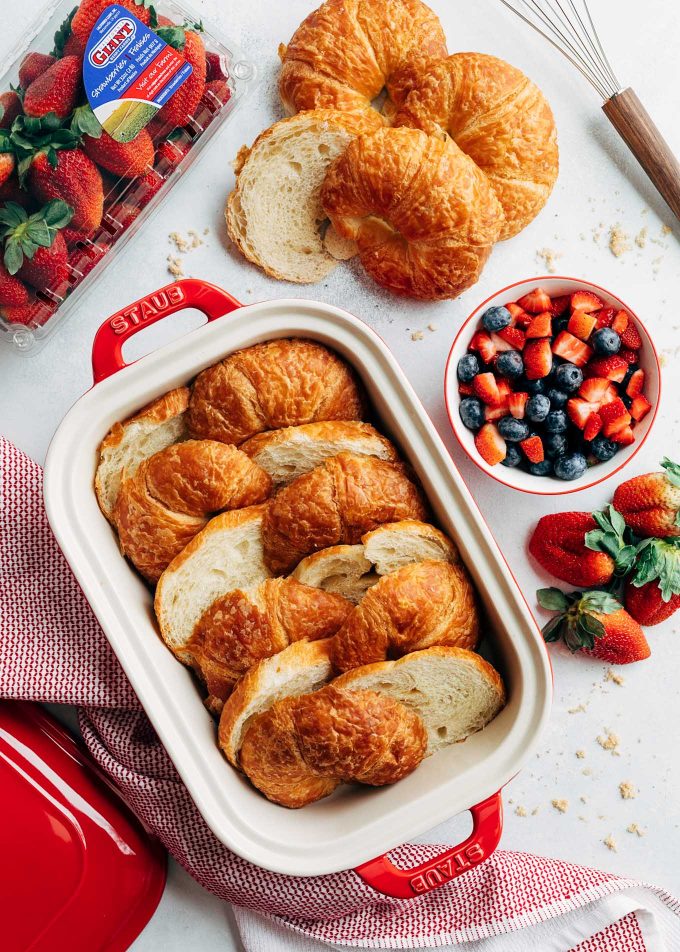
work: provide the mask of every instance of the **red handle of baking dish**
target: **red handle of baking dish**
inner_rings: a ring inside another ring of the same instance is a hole
[[[493,853],[499,843],[502,831],[502,800],[500,791],[469,810],[473,819],[473,829],[469,837],[464,842],[417,867],[404,870],[398,868],[384,855],[356,867],[354,871],[369,885],[378,891],[393,898],[410,899],[444,885],[483,862]]]
[[[242,306],[235,298],[219,287],[197,279],[187,278],[170,284],[146,296],[117,312],[106,320],[99,329],[93,343],[92,360],[94,384],[101,381],[127,366],[122,356],[122,345],[132,336],[140,330],[153,324],[171,314],[187,308],[194,308],[204,313],[209,322],[217,319]]]

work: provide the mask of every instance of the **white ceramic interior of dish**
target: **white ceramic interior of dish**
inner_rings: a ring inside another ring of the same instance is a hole
[[[569,278],[545,276],[522,281],[503,289],[482,302],[460,328],[451,349],[445,373],[445,394],[448,416],[456,438],[469,457],[486,473],[505,485],[526,492],[542,495],[554,495],[570,493],[593,486],[622,469],[640,449],[652,427],[658,409],[661,383],[659,361],[653,342],[638,315],[617,296],[590,282]],[[643,342],[639,364],[645,372],[645,394],[652,405],[650,413],[634,427],[636,442],[627,447],[623,447],[611,460],[591,467],[577,480],[565,481],[552,477],[538,477],[519,469],[506,467],[501,464],[492,467],[479,455],[474,442],[474,433],[464,426],[459,415],[460,396],[458,392],[457,365],[460,358],[466,353],[470,340],[477,329],[482,315],[487,308],[515,301],[537,287],[543,287],[551,297],[570,294],[580,289],[592,290],[608,306],[626,309],[635,322]]]
[[[77,402],[62,423],[50,447],[45,472],[45,497],[49,520],[61,546],[148,715],[203,816],[218,838],[236,853],[263,867],[288,874],[315,875],[346,869],[369,860],[492,795],[508,782],[530,755],[547,720],[552,692],[551,672],[545,646],[525,602],[480,513],[425,412],[385,344],[365,324],[338,308],[309,301],[282,300],[248,306],[194,331],[96,385]],[[114,533],[100,512],[92,489],[99,443],[111,425],[240,347],[284,336],[308,337],[332,347],[356,368],[373,402],[380,428],[393,439],[416,470],[442,527],[455,539],[475,581],[487,616],[488,644],[509,688],[507,706],[485,730],[424,762],[410,777],[393,786],[377,789],[346,786],[329,798],[295,812],[270,803],[227,763],[216,746],[216,725],[202,704],[201,692],[192,674],[174,659],[157,634],[150,591],[120,555]]]

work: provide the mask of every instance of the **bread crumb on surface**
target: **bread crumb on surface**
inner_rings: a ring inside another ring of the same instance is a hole
[[[536,806],[531,812],[531,815],[534,816],[538,815],[539,811],[540,811],[540,807]]]
[[[185,252],[189,249],[189,245],[185,238],[177,231],[172,231],[174,232],[169,233],[169,239],[175,246],[179,252]]]
[[[561,254],[550,248],[546,247],[536,250],[536,257],[537,261],[542,262],[549,273],[555,273],[557,269],[556,264],[557,259],[561,257]]]
[[[589,768],[584,768],[582,771],[582,775],[587,776],[591,776],[593,771]]]
[[[638,233],[635,238],[635,243],[639,248],[643,248],[647,245],[648,229],[645,225]]]
[[[616,842],[611,834],[603,840],[604,844],[610,851],[617,852],[617,846]]]
[[[416,330],[418,331],[413,331],[411,334],[411,340],[414,341],[419,341],[424,339],[424,333],[420,330]]]
[[[515,815],[522,817],[527,817],[528,815],[526,808],[522,805],[518,805],[515,809]]]
[[[629,833],[637,835],[639,837],[645,836],[645,832],[639,827],[637,823],[633,822],[626,828]]]
[[[575,707],[568,709],[568,714],[573,714],[587,711],[586,710],[586,706],[582,703]]]
[[[176,256],[168,255],[167,260],[168,264],[167,269],[172,276],[176,277],[184,277],[183,263],[182,259]]]
[[[615,257],[620,257],[631,249],[629,236],[620,225],[615,225],[610,227],[609,236],[609,246],[610,250]]]
[[[581,802],[585,804],[588,802],[587,799],[587,797],[583,796],[581,796],[580,799]]]
[[[434,332],[438,330],[439,325],[435,323],[429,323],[427,326],[429,331]]]
[[[607,681],[612,682],[620,686],[625,685],[625,680],[622,675],[615,672],[611,669],[608,669],[604,676],[604,680]]]
[[[576,757],[579,759],[584,759],[586,755],[585,751],[583,750],[577,750],[576,753]]]
[[[624,781],[619,784],[619,791],[622,799],[634,799],[637,795],[637,791],[634,785],[630,782]]]
[[[663,235],[667,235],[671,233],[672,231],[672,227],[666,224],[663,224],[661,228],[661,232]]]
[[[565,799],[553,799],[551,802],[554,809],[563,814],[567,812],[569,808],[569,801]]]
[[[620,742],[618,736],[610,731],[605,735],[599,735],[597,738],[597,742],[603,749],[614,752],[618,747]]]

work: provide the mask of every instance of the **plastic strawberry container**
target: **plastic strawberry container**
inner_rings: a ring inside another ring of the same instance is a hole
[[[46,7],[32,29],[27,30],[7,72],[0,78],[0,101],[5,113],[0,119],[0,340],[20,354],[34,354],[82,300],[104,270],[166,198],[171,189],[255,85],[256,67],[182,2],[168,0],[80,0],[57,0]],[[57,71],[49,60],[25,57],[35,53],[57,55]],[[202,46],[205,51],[205,81],[203,85]]]

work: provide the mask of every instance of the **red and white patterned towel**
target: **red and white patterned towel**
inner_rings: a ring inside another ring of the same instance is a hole
[[[154,831],[177,861],[209,891],[236,905],[244,943],[249,950],[269,950],[278,942],[301,952],[310,952],[320,943],[372,948],[465,947],[470,950],[516,952],[539,948],[543,952],[650,952],[680,949],[680,905],[667,893],[602,872],[526,854],[498,851],[486,862],[451,884],[412,900],[393,900],[374,891],[351,871],[315,878],[288,877],[261,870],[230,852],[214,837],[198,812],[149,723],[50,532],[42,501],[42,472],[38,466],[0,436],[0,697],[80,705],[80,726],[89,751],[150,829]],[[405,845],[391,854],[395,863],[410,867],[441,852],[443,845]]]

